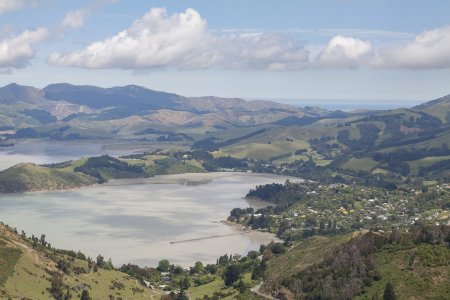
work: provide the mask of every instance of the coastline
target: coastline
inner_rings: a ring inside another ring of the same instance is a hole
[[[236,223],[228,221],[229,220],[224,220],[219,222],[226,225],[233,229],[236,233],[241,233],[249,238],[253,241],[258,243],[261,245],[266,245],[270,243],[271,241],[276,242],[283,242],[282,240],[278,238],[275,234],[267,232],[264,232],[259,230],[251,229],[241,224]]]
[[[242,198],[248,190],[258,184],[275,181],[284,181],[285,177],[267,176],[251,178],[252,174],[234,173],[193,174],[195,179],[220,178],[200,187],[190,186],[182,184],[152,184],[112,186],[95,185],[95,187],[68,192],[63,191],[47,193],[43,192],[0,196],[2,207],[2,218],[6,223],[36,235],[43,233],[61,249],[77,249],[91,256],[101,253],[105,257],[110,257],[118,264],[130,262],[143,265],[156,265],[159,259],[169,258],[175,263],[182,265],[190,265],[199,260],[212,264],[223,253],[244,255],[253,250],[258,250],[261,244],[266,244],[273,240],[277,241],[273,234],[256,230],[247,232],[243,226],[224,222],[233,208],[249,206]],[[173,176],[177,179],[190,178],[191,174]],[[128,180],[117,180],[111,184],[132,183]],[[134,253],[123,254],[132,246]],[[184,243],[168,244],[172,241],[183,241],[188,240]],[[163,176],[158,182],[169,176]]]
[[[79,190],[85,188],[93,188],[103,186],[117,186],[133,184],[185,184],[189,185],[204,184],[219,178],[230,177],[234,175],[245,176],[259,176],[263,178],[265,177],[269,178],[275,176],[285,177],[285,178],[295,182],[303,182],[304,179],[297,177],[266,173],[240,172],[235,171],[233,172],[230,171],[226,172],[213,172],[191,173],[167,174],[141,178],[133,178],[111,179],[102,184],[96,183],[67,188],[45,189],[33,189],[15,192],[0,192],[0,195],[32,193],[47,192],[59,192]],[[250,203],[252,201],[259,201],[258,199],[246,198],[244,199]]]

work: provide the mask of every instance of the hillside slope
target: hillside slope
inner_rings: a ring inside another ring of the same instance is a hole
[[[446,123],[450,123],[450,95],[446,95],[446,96],[439,98],[435,100],[429,101],[417,106],[413,107],[413,109],[422,111],[439,118],[442,122]]]
[[[30,163],[21,163],[10,168],[0,172],[0,193],[13,193],[31,191],[72,189],[91,185],[97,183],[104,183],[111,179],[123,179],[144,178],[157,175],[187,173],[196,173],[207,172],[200,161],[194,160],[185,161],[181,158],[163,155],[143,155],[136,155],[131,159],[120,159],[111,157],[106,155],[42,166]]]
[[[71,189],[93,184],[97,181],[90,176],[82,173],[75,173],[72,168],[58,169],[50,168],[29,163],[22,163],[0,172],[0,193],[5,193],[31,191],[46,190]]]
[[[410,233],[402,233],[395,231],[389,234],[383,234],[368,232],[354,233],[346,236],[328,237],[317,237],[311,238],[299,244],[284,254],[275,258],[269,262],[266,280],[260,291],[280,299],[382,299],[387,284],[391,284],[398,299],[448,299],[450,295],[449,277],[450,257],[449,239],[450,235],[450,227],[418,227],[411,227]]]
[[[145,287],[138,283],[138,280],[124,273],[110,269],[109,266],[101,267],[94,267],[95,263],[88,262],[86,257],[80,253],[52,249],[45,240],[45,236],[40,239],[33,240],[17,233],[12,229],[0,223],[0,299],[63,299],[63,296],[69,295],[73,299],[80,299],[82,292],[86,290],[92,299],[142,299],[160,299],[162,292]]]
[[[176,131],[176,127],[184,126],[185,132],[192,128],[196,128],[202,132],[221,129],[230,126],[245,126],[275,121],[290,116],[320,116],[328,111],[316,108],[303,108],[267,101],[246,101],[235,98],[231,99],[215,97],[196,97],[190,98],[171,93],[156,91],[134,85],[120,87],[104,88],[93,86],[78,86],[65,83],[59,83],[50,85],[42,89],[12,84],[0,88],[0,107],[4,108],[0,111],[0,127],[6,127],[11,129],[32,128],[39,132],[47,132],[59,128],[70,127],[79,128],[104,129],[103,137],[108,136],[108,132],[114,131],[113,137],[122,131],[122,135],[132,135],[136,132],[157,126],[169,126],[169,131]],[[126,118],[147,117],[141,120],[135,118],[133,129],[128,130],[120,125]],[[152,115],[164,110],[175,115],[171,118],[153,118]],[[176,116],[177,111],[190,114],[189,120],[184,120]],[[84,138],[83,134],[71,138]],[[63,134],[55,138],[67,138]],[[21,135],[16,137],[37,137]],[[49,123],[53,128],[45,127]],[[46,134],[51,138],[55,135]],[[217,120],[212,122],[211,117]]]
[[[113,139],[142,140],[211,151],[215,157],[228,156],[262,161],[266,164],[272,164],[282,169],[289,169],[293,172],[298,171],[303,163],[313,161],[318,166],[326,166],[332,172],[366,179],[379,174],[408,177],[450,178],[449,166],[450,122],[450,95],[414,107],[380,111],[333,112],[313,107],[301,108],[289,105],[265,101],[246,101],[236,98],[200,97],[185,97],[171,93],[160,92],[133,85],[110,88],[64,84],[52,84],[42,90],[11,84],[0,89],[0,139],[45,138],[58,140],[103,139]]]

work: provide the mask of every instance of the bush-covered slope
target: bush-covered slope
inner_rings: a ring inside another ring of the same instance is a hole
[[[368,232],[362,232],[340,237],[317,237],[309,239],[299,244],[284,254],[270,261],[265,283],[260,291],[270,294],[280,299],[382,299],[387,286],[390,285],[399,299],[448,299],[450,295],[450,226],[431,226],[427,227],[418,225],[410,228],[409,232],[401,232],[394,230],[388,234]]]

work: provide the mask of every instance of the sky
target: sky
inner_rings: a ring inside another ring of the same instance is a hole
[[[266,99],[298,104],[317,104],[365,106],[408,106],[450,94],[450,0],[286,0],[282,1],[256,0],[168,0],[164,1],[140,0],[80,0],[68,1],[46,0],[0,0],[0,87],[12,82],[42,88],[49,84],[61,82],[108,87],[134,84],[157,90],[177,93],[186,96],[201,96],[210,95],[251,99]]]

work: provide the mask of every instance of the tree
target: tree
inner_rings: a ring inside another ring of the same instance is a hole
[[[92,298],[90,296],[88,291],[87,290],[83,290],[81,296],[80,300],[91,300]]]
[[[240,265],[236,264],[232,264],[228,266],[227,267],[224,273],[224,282],[226,286],[230,286],[235,282],[241,278],[241,276],[242,270]]]
[[[45,234],[42,234],[39,241],[42,246],[46,246],[46,242],[45,238],[46,238]]]
[[[195,273],[200,273],[204,271],[204,267],[202,262],[198,261],[196,263],[195,261],[194,269],[193,267]]]
[[[89,257],[87,258],[88,266],[89,271],[91,269],[93,264],[93,260]]]
[[[173,273],[179,275],[183,273],[183,268],[179,265],[175,266],[173,269]]]
[[[184,278],[180,280],[180,290],[187,290],[191,285],[191,284],[188,277],[186,276],[184,277],[182,277]]]
[[[108,270],[113,270],[114,268],[112,261],[112,260],[110,257],[109,260],[105,263],[104,264],[104,268]]]
[[[217,265],[209,264],[205,267],[205,268],[208,273],[209,271],[209,273],[214,275],[215,274],[217,273],[218,269]]]
[[[395,300],[396,298],[395,292],[393,286],[391,282],[388,282],[386,285],[383,296],[383,300]]]
[[[255,263],[252,272],[251,279],[254,280],[258,280],[262,278],[264,274],[264,271],[262,267],[259,263]]]
[[[243,279],[240,279],[237,285],[236,286],[236,287],[239,291],[240,293],[244,293],[246,288],[246,287],[243,281],[241,280]]]
[[[62,259],[61,259],[57,261],[56,267],[60,270],[66,274],[69,274],[69,264],[66,260]]]
[[[96,265],[101,268],[103,267],[105,262],[104,261],[104,257],[99,254],[96,259]]]
[[[218,264],[227,264],[229,260],[228,255],[229,254],[225,254],[225,255],[219,257],[218,262]]]
[[[286,252],[286,250],[285,246],[282,245],[284,244],[279,243],[275,243],[272,248],[272,252],[276,255],[278,255],[282,254]]]
[[[51,282],[51,286],[49,290],[53,297],[58,300],[63,300],[64,298],[64,291],[63,293],[64,284],[62,276],[56,273],[52,276]]]
[[[163,272],[167,272],[169,269],[170,264],[168,260],[166,259],[162,259],[164,260],[160,260],[158,264],[157,270]]]

